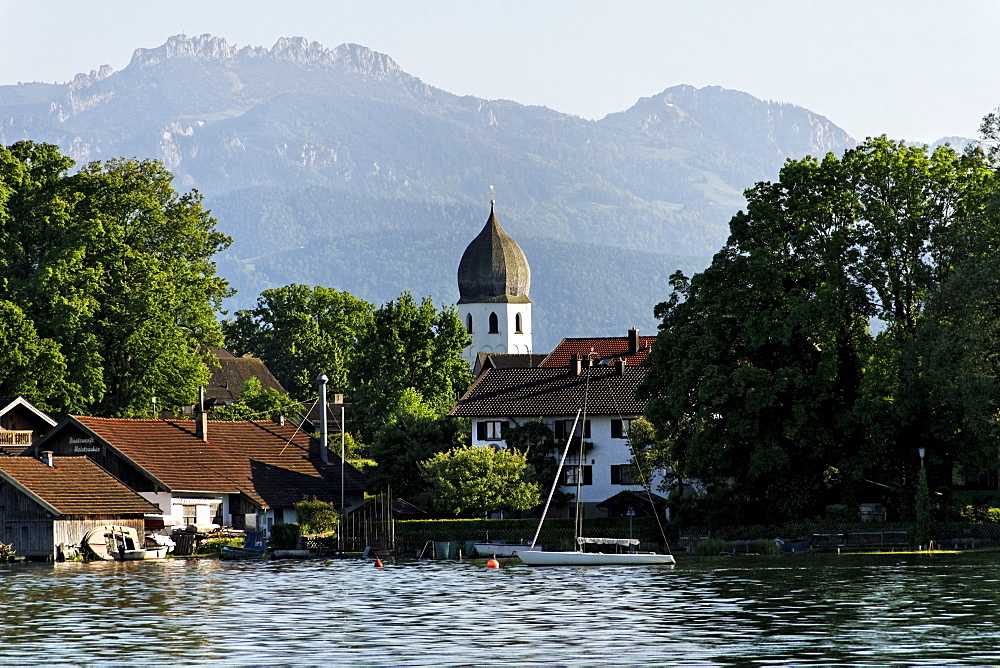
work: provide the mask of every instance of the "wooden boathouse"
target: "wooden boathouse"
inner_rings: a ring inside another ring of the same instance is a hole
[[[106,525],[133,527],[141,537],[144,531],[144,514],[159,513],[159,508],[117,480],[86,457],[53,457],[46,451],[41,459],[30,457],[0,457],[0,541],[12,547],[16,554],[34,560],[60,560],[72,553],[91,529]]]

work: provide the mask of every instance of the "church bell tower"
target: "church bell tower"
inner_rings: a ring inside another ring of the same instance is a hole
[[[528,296],[530,285],[530,269],[525,256],[518,244],[502,229],[495,216],[495,202],[491,200],[491,212],[484,228],[465,250],[458,268],[458,281],[460,296],[457,307],[462,320],[474,341],[462,354],[474,366],[478,352],[526,354],[532,352],[531,330],[531,301]]]

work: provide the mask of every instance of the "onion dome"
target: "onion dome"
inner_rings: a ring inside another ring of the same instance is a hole
[[[459,304],[470,303],[529,303],[530,271],[525,255],[517,243],[505,232],[496,219],[491,201],[491,213],[485,226],[478,236],[469,244],[462,257],[458,270],[458,280],[460,295]]]

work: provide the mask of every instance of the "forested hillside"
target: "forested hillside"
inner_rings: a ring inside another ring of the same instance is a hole
[[[261,290],[291,283],[328,285],[379,304],[405,290],[446,303],[458,298],[455,274],[462,250],[484,224],[489,211],[490,185],[495,185],[499,220],[524,249],[533,270],[536,350],[548,349],[563,336],[617,334],[632,326],[653,329],[652,307],[670,291],[666,279],[675,268],[703,267],[726,239],[729,219],[744,203],[742,191],[760,179],[774,179],[785,159],[839,152],[855,142],[829,120],[794,105],[762,101],[735,90],[678,86],[639,101],[631,108],[594,122],[544,108],[452,95],[405,73],[390,57],[353,44],[330,50],[301,38],[280,39],[272,48],[238,47],[208,35],[172,38],[158,48],[137,50],[130,64],[118,73],[106,66],[64,84],[0,85],[0,144],[25,139],[54,143],[79,163],[119,156],[161,159],[176,176],[177,189],[197,188],[234,244],[218,257],[220,272],[239,290],[230,307],[249,306]]]

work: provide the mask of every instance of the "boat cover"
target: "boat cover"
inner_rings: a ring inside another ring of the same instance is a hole
[[[610,538],[600,538],[578,537],[576,541],[580,544],[593,544],[616,545],[628,546],[629,545],[639,545],[640,541],[638,539]]]

